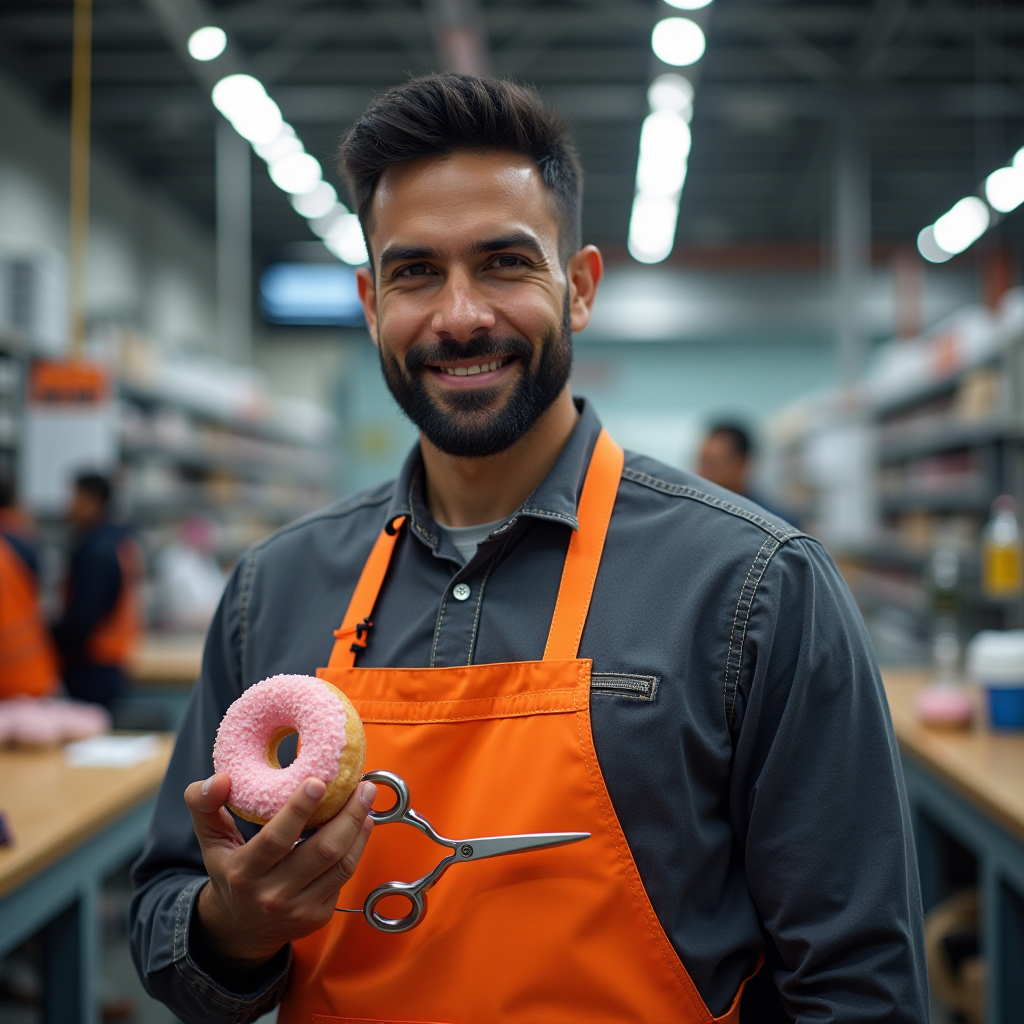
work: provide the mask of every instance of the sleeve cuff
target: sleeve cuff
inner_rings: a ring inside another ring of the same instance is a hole
[[[212,1008],[231,1014],[231,1020],[241,1022],[254,1020],[270,1011],[280,1002],[286,988],[291,962],[291,945],[286,946],[269,961],[260,973],[259,983],[253,990],[242,993],[233,991],[214,976],[218,971],[200,966],[190,946],[190,931],[192,916],[200,891],[209,879],[203,876],[186,885],[179,894],[175,915],[174,940],[174,966],[180,978]]]

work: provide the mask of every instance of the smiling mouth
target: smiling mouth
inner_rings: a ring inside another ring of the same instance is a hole
[[[434,365],[433,369],[448,376],[472,376],[484,373],[496,371],[517,357],[507,355],[492,360],[475,363],[466,363],[458,365]]]

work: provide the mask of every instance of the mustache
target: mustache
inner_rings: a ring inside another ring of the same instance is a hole
[[[468,342],[458,342],[448,339],[417,345],[405,354],[406,372],[413,374],[425,366],[471,358],[493,358],[507,356],[516,356],[528,367],[533,357],[533,348],[527,339],[513,335],[502,337],[486,334],[472,337]]]

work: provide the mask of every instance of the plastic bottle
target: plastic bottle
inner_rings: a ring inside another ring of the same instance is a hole
[[[993,504],[992,517],[983,529],[981,537],[981,589],[985,597],[991,600],[1009,600],[1020,596],[1024,591],[1024,547],[1017,518],[1017,503],[1011,495],[1001,495]]]

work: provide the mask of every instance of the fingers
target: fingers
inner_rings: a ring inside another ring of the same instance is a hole
[[[230,777],[224,773],[219,773],[201,782],[194,782],[185,789],[184,798],[192,817],[197,837],[204,852],[212,847],[225,844],[236,845],[243,842],[225,805],[230,789]]]
[[[239,868],[252,877],[257,877],[268,872],[289,854],[297,842],[326,790],[326,784],[318,778],[310,778],[298,787],[281,809],[239,853]]]
[[[307,886],[306,890],[314,900],[321,901],[330,899],[332,906],[336,903],[338,892],[353,876],[366,846],[374,826],[373,820],[367,817],[363,821],[354,839],[343,857]]]
[[[335,817],[323,825],[316,834],[295,850],[289,866],[294,873],[300,887],[306,887],[325,873],[335,869],[345,859],[354,843],[359,841],[365,821],[373,822],[367,817],[378,788],[371,783],[364,782],[359,784],[344,806]],[[365,838],[360,842],[365,846]]]

